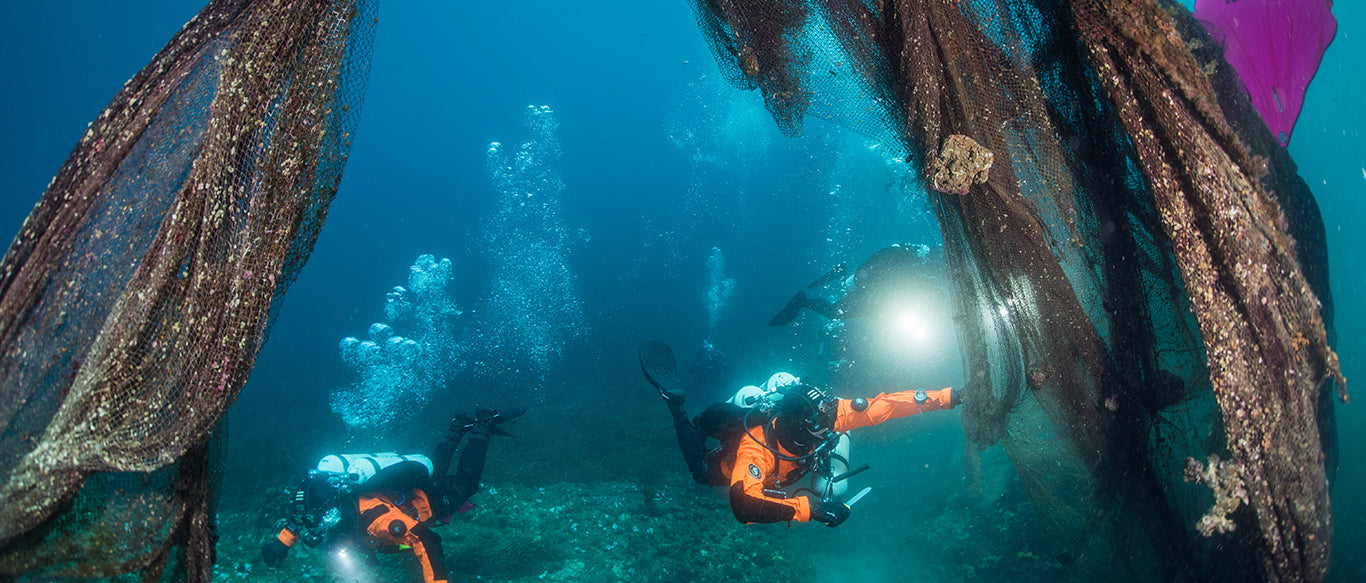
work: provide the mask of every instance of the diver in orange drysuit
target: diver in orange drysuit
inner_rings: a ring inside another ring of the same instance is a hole
[[[315,470],[300,484],[287,511],[289,517],[284,528],[261,548],[263,560],[271,567],[279,566],[290,548],[302,538],[310,547],[325,543],[329,553],[370,552],[391,553],[411,549],[420,563],[425,583],[444,583],[448,578],[440,537],[430,529],[434,524],[448,522],[454,514],[468,509],[468,500],[478,489],[491,434],[510,435],[496,426],[522,414],[522,409],[505,413],[481,408],[474,415],[456,414],[443,439],[434,449],[430,468],[416,460],[401,461],[377,470],[361,484],[351,484],[357,474],[323,472]],[[465,435],[469,436],[453,476],[446,475],[456,448]]]
[[[962,397],[962,389],[946,388],[934,391],[914,390],[880,394],[870,399],[836,399],[786,373],[775,373],[763,387],[745,387],[729,401],[712,404],[691,422],[683,409],[683,398],[671,384],[672,354],[664,344],[653,342],[641,347],[642,368],[648,378],[660,391],[671,413],[680,448],[694,480],[701,484],[729,487],[730,506],[736,519],[745,523],[767,523],[787,521],[818,521],[834,528],[846,520],[851,510],[842,501],[821,492],[809,491],[810,496],[788,496],[785,490],[813,472],[828,472],[841,435],[853,429],[880,424],[886,420],[958,406]],[[717,439],[721,444],[709,450],[704,446],[708,437]],[[826,475],[828,481],[838,481],[841,477]]]

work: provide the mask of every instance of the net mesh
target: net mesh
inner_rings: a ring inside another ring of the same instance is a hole
[[[208,3],[116,96],[90,125],[20,230],[0,265],[0,501],[0,573],[37,579],[141,573],[142,578],[209,580],[213,561],[213,494],[217,471],[214,429],[241,389],[286,290],[308,257],[340,180],[366,86],[376,10],[374,1],[271,0],[218,0]]]
[[[825,118],[901,146],[922,172],[945,243],[969,391],[963,416],[965,434],[977,448],[1000,444],[1007,450],[1035,506],[1086,570],[1098,577],[1120,565],[1137,578],[1319,580],[1326,576],[1332,539],[1326,477],[1333,466],[1332,391],[1347,399],[1334,353],[1322,223],[1312,195],[1237,87],[1221,55],[1184,8],[1165,0],[693,0],[695,12],[723,71],[739,87],[760,90],[780,129],[799,134],[803,115]]]

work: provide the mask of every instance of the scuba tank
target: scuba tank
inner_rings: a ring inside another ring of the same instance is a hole
[[[770,376],[763,386],[748,385],[741,388],[730,398],[729,402],[744,409],[759,407],[766,410],[772,406],[773,399],[780,389],[787,386],[800,383],[800,379],[792,374],[784,372],[779,372]]]
[[[326,456],[319,461],[315,470],[319,472],[344,475],[348,477],[352,488],[363,485],[382,470],[403,463],[418,463],[424,466],[429,476],[434,472],[434,464],[427,456],[418,454],[401,455],[393,452],[382,452],[365,454],[335,454]]]

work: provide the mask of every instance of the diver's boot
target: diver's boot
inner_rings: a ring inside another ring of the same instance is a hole
[[[662,397],[671,411],[677,410],[681,410],[685,400],[683,393],[679,390],[675,389],[665,389],[661,388],[659,392]]]
[[[448,443],[453,450],[473,426],[475,419],[468,414],[458,413],[453,416],[443,437],[443,443]]]
[[[796,294],[784,308],[769,321],[768,325],[769,327],[783,326],[795,319],[799,313],[800,309],[808,303],[808,299],[806,295],[803,291],[798,291]]]
[[[520,408],[502,411],[486,408],[477,408],[473,425],[473,429],[482,429],[485,434],[498,435],[511,437],[515,436],[499,427],[502,423],[520,416],[526,412],[526,408]]]

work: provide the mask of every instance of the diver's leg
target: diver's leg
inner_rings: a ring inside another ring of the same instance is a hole
[[[887,301],[888,293],[877,293],[884,288],[876,288],[856,282],[840,299],[833,303],[825,302],[820,306],[810,306],[809,308],[831,319],[843,319],[864,317],[870,315],[877,308],[878,304]]]
[[[845,312],[842,308],[843,300],[837,303],[818,298],[807,298],[804,307],[829,319],[841,319],[845,317]]]
[[[694,425],[703,437],[713,437],[720,441],[728,441],[744,430],[744,420],[748,411],[728,401],[711,404],[694,421]]]
[[[443,478],[449,469],[452,458],[461,440],[467,432],[464,425],[457,416],[457,420],[453,420],[443,439],[434,447],[431,457],[434,468],[432,478],[438,480]]]
[[[813,298],[806,295],[804,291],[799,291],[782,310],[771,319],[767,326],[773,327],[786,325],[798,316],[801,308],[805,308],[830,319],[839,319],[845,317],[840,305],[820,298]]]
[[[443,518],[451,515],[478,490],[488,448],[489,433],[484,431],[473,431],[461,454],[455,476],[444,475],[449,468],[453,452],[460,440],[458,436],[453,439],[449,437],[436,446],[433,456],[435,470],[428,489],[434,517]]]
[[[448,573],[445,563],[444,551],[440,535],[430,530],[426,524],[421,524],[413,529],[413,534],[417,536],[418,542],[412,545],[412,549],[422,568],[424,583],[445,583],[448,579]]]
[[[841,262],[825,274],[808,285],[806,289],[812,289],[824,286],[834,281],[846,278],[848,274],[847,269],[847,262]]]
[[[705,439],[691,422],[683,409],[680,398],[668,402],[680,450],[694,480],[703,484],[707,483],[707,472],[704,457],[706,453],[705,448]]]
[[[473,431],[470,435],[461,453],[455,475],[445,481],[443,495],[453,506],[457,506],[477,492],[485,463],[489,442],[489,432]]]
[[[771,319],[767,325],[771,327],[783,326],[789,323],[799,315],[800,308],[809,300],[804,291],[798,291],[785,307]]]
[[[730,476],[724,473],[723,465],[722,461],[729,455],[733,455],[733,452],[729,451],[727,444],[722,443],[705,454],[704,459],[704,464],[706,467],[706,481],[698,481],[704,485],[717,486],[724,486],[728,484],[730,480]]]

